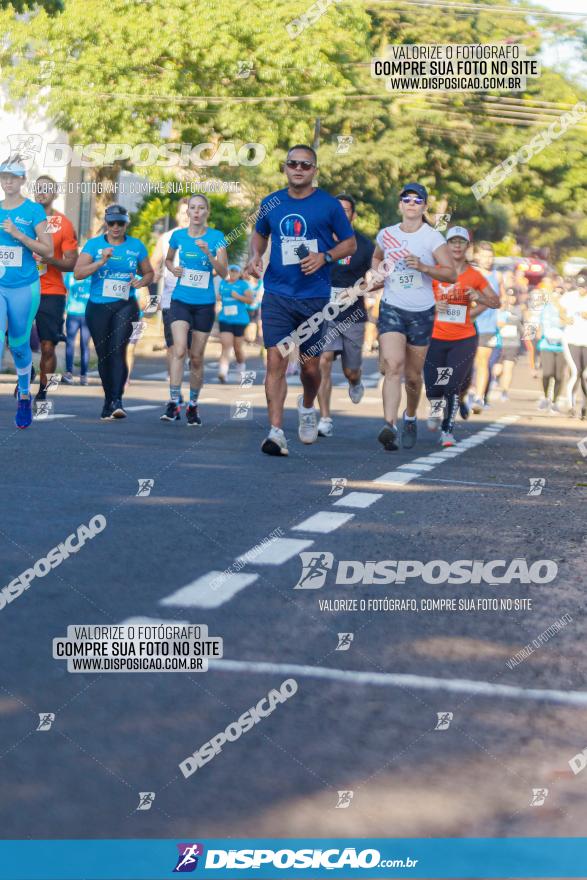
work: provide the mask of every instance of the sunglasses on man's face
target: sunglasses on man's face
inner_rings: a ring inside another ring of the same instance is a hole
[[[106,225],[109,227],[117,226],[121,226],[122,227],[126,225],[126,221],[118,220],[115,220],[111,221],[106,221]]]
[[[285,164],[289,168],[294,169],[298,167],[305,171],[309,171],[311,168],[315,167],[314,163],[304,160],[298,160],[288,159]]]
[[[413,204],[420,205],[424,204],[424,199],[418,196],[405,195],[400,197],[400,201],[405,204]]]

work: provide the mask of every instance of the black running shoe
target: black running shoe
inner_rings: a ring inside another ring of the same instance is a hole
[[[126,417],[128,415],[124,409],[121,398],[112,402],[112,419],[121,419]]]
[[[386,423],[379,433],[377,439],[384,447],[385,451],[396,451],[399,449],[398,432],[396,427]]]
[[[459,404],[459,412],[463,420],[468,420],[470,415],[470,411],[468,406],[465,400],[461,400]]]
[[[39,389],[34,398],[35,402],[39,402],[46,401],[47,397],[47,392],[46,387],[44,388],[39,388]]]
[[[180,420],[180,408],[178,404],[173,401],[169,401],[167,405],[164,413],[160,416],[160,420],[165,421],[173,421]]]
[[[101,420],[112,420],[112,402],[106,402],[103,407],[102,412],[100,416]]]
[[[188,426],[202,426],[202,421],[199,415],[198,406],[189,404],[186,410],[186,418]]]
[[[415,446],[417,439],[417,419],[407,420],[404,412],[402,423],[402,435],[401,440],[402,448],[407,449],[411,449]]]

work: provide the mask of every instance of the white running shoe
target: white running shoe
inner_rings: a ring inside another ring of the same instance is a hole
[[[363,383],[360,381],[354,385],[349,383],[348,393],[351,400],[354,404],[358,404],[362,400],[365,390]]]
[[[287,442],[283,430],[272,426],[268,435],[262,443],[261,449],[264,453],[275,456],[288,456],[288,451]]]
[[[318,424],[315,408],[307,409],[303,406],[303,396],[298,397],[298,410],[299,422],[298,435],[301,442],[305,444],[312,444],[318,439]]]
[[[549,398],[544,397],[539,400],[537,406],[538,410],[543,411],[548,411],[552,408],[552,404]]]
[[[331,437],[333,434],[333,423],[331,417],[321,417],[318,423],[318,436],[325,437]]]
[[[452,433],[442,431],[440,440],[442,448],[447,448],[456,446],[456,441]]]

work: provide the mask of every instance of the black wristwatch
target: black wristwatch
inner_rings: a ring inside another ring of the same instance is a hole
[[[324,255],[325,263],[329,265],[333,263],[333,259],[332,255],[328,252],[324,252]]]

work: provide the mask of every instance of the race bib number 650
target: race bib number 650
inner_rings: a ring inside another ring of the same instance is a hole
[[[23,248],[19,246],[13,247],[0,247],[0,264],[6,267],[16,267],[14,268],[22,267],[22,260]]]

